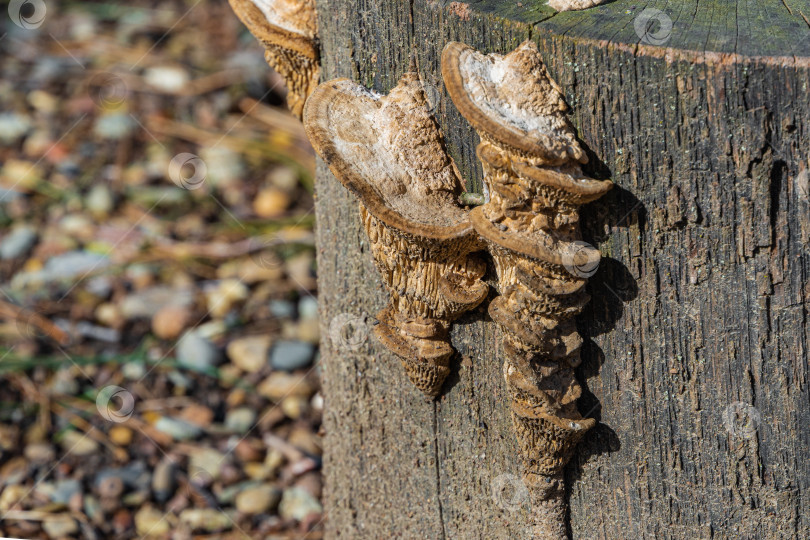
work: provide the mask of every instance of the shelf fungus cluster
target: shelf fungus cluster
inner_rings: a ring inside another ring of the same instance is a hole
[[[613,183],[585,177],[580,167],[588,160],[566,115],[567,109],[562,93],[547,72],[534,43],[527,41],[509,55],[484,55],[460,43],[449,43],[442,54],[442,71],[447,91],[461,113],[477,131],[481,140],[477,150],[490,200],[470,213],[473,227],[487,243],[497,271],[500,295],[489,306],[490,316],[503,329],[504,374],[510,397],[513,424],[525,462],[524,480],[529,488],[536,510],[536,536],[542,538],[565,538],[565,508],[562,470],[576,444],[596,421],[582,417],[575,406],[581,390],[573,371],[579,363],[581,340],[573,320],[589,299],[585,291],[586,278],[595,271],[601,256],[597,250],[580,241],[578,207],[604,195]]]
[[[343,78],[323,83],[311,94],[304,109],[304,125],[313,146],[343,185],[359,199],[361,219],[370,240],[372,254],[390,295],[389,303],[378,315],[377,336],[386,347],[398,355],[411,381],[428,396],[437,396],[449,371],[449,360],[454,352],[449,339],[450,324],[465,312],[478,306],[489,293],[483,279],[486,265],[476,252],[488,249],[494,262],[500,295],[489,304],[489,314],[503,331],[504,373],[513,425],[525,465],[524,477],[535,507],[535,537],[566,538],[563,469],[577,443],[596,421],[581,416],[575,404],[582,391],[575,377],[582,342],[573,320],[588,301],[585,282],[599,264],[600,252],[580,240],[579,207],[606,194],[613,182],[586,177],[581,168],[588,160],[569,120],[562,92],[547,72],[536,46],[528,40],[509,55],[485,55],[459,43],[449,43],[442,54],[442,73],[449,96],[482,139],[476,152],[483,166],[486,204],[469,211],[458,203],[464,185],[454,163],[447,154],[439,128],[432,116],[420,79],[413,66],[386,97]]]
[[[411,381],[428,396],[437,396],[449,371],[449,360],[454,351],[449,341],[449,324],[463,313],[478,306],[488,294],[488,286],[481,281],[487,265],[473,253],[484,247],[469,220],[469,214],[457,201],[463,185],[455,164],[447,155],[440,130],[431,115],[421,81],[415,72],[407,72],[388,96],[380,96],[344,78],[321,84],[310,97],[304,110],[304,125],[311,143],[336,176],[360,201],[360,215],[370,242],[372,254],[390,295],[389,303],[379,314],[375,333],[382,343],[397,355]]]
[[[265,59],[272,68],[285,79],[288,91],[287,100],[289,108],[296,117],[301,118],[305,102],[318,83],[320,73],[317,20],[316,15],[315,0],[229,0],[233,10],[250,31],[265,46]]]

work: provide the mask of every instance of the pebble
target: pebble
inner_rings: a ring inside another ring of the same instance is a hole
[[[166,286],[158,286],[138,291],[127,296],[121,303],[120,308],[123,315],[126,319],[143,318],[153,318],[159,310],[167,305],[174,305],[189,306],[193,300],[193,294],[191,290],[187,288],[178,288]]]
[[[168,520],[164,512],[152,507],[147,506],[141,508],[134,516],[135,527],[138,535],[143,536],[151,537],[168,535],[171,529],[171,525]]]
[[[88,292],[102,300],[108,298],[112,291],[113,284],[111,278],[108,276],[96,276],[87,280],[85,288]]]
[[[290,203],[289,195],[280,189],[274,187],[272,188],[262,189],[255,198],[253,204],[253,209],[257,216],[268,219],[281,216],[286,210]]]
[[[83,511],[83,502],[84,496],[81,491],[74,494],[71,498],[68,504],[68,509],[75,515]]]
[[[270,364],[275,369],[289,372],[309,366],[311,364],[315,350],[313,344],[295,341],[279,341],[272,349],[270,357]]]
[[[147,468],[143,461],[136,461],[124,467],[116,468],[106,468],[98,472],[96,476],[96,486],[98,487],[102,481],[109,477],[117,477],[121,479],[125,485],[138,489],[145,489],[149,487],[151,473]]]
[[[190,454],[189,459],[188,473],[190,481],[200,484],[204,484],[209,480],[215,480],[219,478],[221,469],[228,461],[228,457],[215,449],[202,447],[203,448],[197,448]]]
[[[85,198],[85,207],[92,216],[98,219],[101,219],[109,215],[114,206],[113,196],[107,185],[101,183],[93,186]]]
[[[223,465],[220,476],[220,484],[225,486],[232,485],[245,477],[244,471],[240,468],[231,463]]]
[[[212,340],[227,333],[228,331],[228,325],[222,320],[211,320],[196,327],[195,332],[205,339]]]
[[[322,484],[321,473],[313,471],[304,474],[296,480],[295,487],[301,488],[315,498],[319,500],[322,494]]]
[[[55,450],[50,444],[44,443],[34,443],[26,446],[24,452],[25,458],[35,464],[44,464],[53,461],[55,457]]]
[[[279,449],[272,448],[268,450],[263,465],[267,469],[269,476],[275,476],[284,464],[286,460],[285,456]]]
[[[313,396],[310,402],[310,407],[317,412],[322,412],[324,405],[324,399],[320,392]]]
[[[88,239],[96,232],[96,228],[94,227],[92,222],[88,217],[81,214],[68,214],[61,219],[58,224],[59,231],[65,234],[83,239]]]
[[[29,118],[16,113],[0,113],[0,140],[7,144],[11,144],[28,132],[31,125]]]
[[[237,434],[245,434],[254,426],[256,419],[256,413],[252,408],[243,407],[229,411],[226,416],[224,423],[226,428],[230,431]]]
[[[237,366],[244,371],[250,373],[255,373],[259,371],[267,365],[267,356],[271,341],[270,336],[250,336],[233,340],[227,347],[227,354],[230,360]]]
[[[50,389],[54,394],[71,396],[76,395],[79,391],[79,385],[70,368],[63,368],[56,372],[50,384]]]
[[[72,251],[49,258],[41,270],[16,274],[12,280],[12,288],[22,288],[32,284],[37,284],[60,281],[67,281],[76,276],[104,269],[111,264],[109,257],[102,254],[85,251]]]
[[[175,386],[175,391],[180,392],[193,387],[193,380],[177,370],[171,370],[167,375],[167,377],[171,383]]]
[[[321,513],[323,509],[320,503],[305,490],[297,487],[291,487],[284,491],[279,507],[279,514],[282,518],[289,519],[294,519],[301,522],[306,516],[312,513]]]
[[[318,436],[309,429],[298,427],[293,428],[288,437],[288,442],[293,445],[299,448],[308,454],[318,456],[322,454],[322,442]]]
[[[105,268],[111,264],[109,257],[103,254],[86,251],[74,251],[59,255],[48,260],[44,267],[44,271],[52,276],[56,279],[67,279]]]
[[[118,498],[124,493],[124,481],[120,476],[106,475],[106,476],[98,480],[96,484],[99,496],[103,498]]]
[[[231,388],[242,380],[243,371],[239,367],[232,363],[231,363],[220,366],[218,374],[221,387],[227,389]],[[240,388],[236,388],[229,396],[228,401],[228,405],[234,405],[233,400],[238,398],[238,395],[244,395],[244,390]],[[240,403],[234,403],[238,405]]]
[[[309,398],[316,390],[314,386],[306,376],[302,374],[300,375],[290,374],[283,372],[274,372],[257,386],[257,392],[262,396],[275,402],[280,401],[288,396],[295,395]]]
[[[189,81],[189,75],[187,71],[178,67],[172,66],[155,66],[146,70],[144,74],[144,78],[147,84],[161,90],[171,93],[177,93],[186,89]]]
[[[27,136],[23,144],[23,154],[29,158],[44,155],[52,148],[56,150],[55,154],[59,153],[59,145],[55,145],[53,139],[49,130],[38,128]]]
[[[247,258],[231,261],[220,266],[217,271],[217,275],[220,279],[231,278],[236,278],[247,285],[251,285],[260,282],[264,282],[277,280],[281,278],[283,274],[283,270],[280,265],[261,264],[251,256]]]
[[[159,309],[152,319],[151,325],[153,333],[158,337],[162,339],[176,339],[187,326],[191,317],[190,311],[187,307],[180,305],[166,305]]]
[[[114,531],[119,535],[124,533],[132,527],[132,516],[128,509],[119,509],[114,515],[112,520],[113,526]]]
[[[152,479],[152,490],[155,498],[158,502],[162,503],[168,500],[172,495],[176,488],[176,466],[172,461],[165,459],[160,462],[156,467]]]
[[[182,366],[197,371],[205,372],[216,366],[221,361],[221,353],[212,343],[195,332],[191,331],[185,333],[178,343],[177,348],[177,361]]]
[[[250,291],[245,284],[236,279],[223,279],[213,289],[206,291],[207,306],[210,313],[213,317],[221,318],[228,314],[235,305],[248,297]]]
[[[285,415],[286,416],[291,419],[296,420],[306,415],[309,411],[309,402],[304,396],[290,396],[283,399],[281,403],[281,408]]]
[[[222,511],[210,508],[204,509],[186,509],[181,512],[179,516],[180,522],[191,530],[211,533],[231,528],[234,522],[229,515]]]
[[[68,479],[56,482],[53,490],[50,494],[50,500],[56,503],[68,504],[74,495],[81,492],[81,485],[79,481],[74,479]]]
[[[186,421],[169,417],[162,417],[157,420],[154,427],[158,430],[171,436],[174,440],[183,441],[193,439],[201,435],[202,431],[198,426]]]
[[[233,452],[236,457],[243,462],[256,462],[262,459],[264,452],[263,444],[259,440],[249,437],[240,438],[233,447]]]
[[[21,192],[12,188],[4,187],[0,187],[0,203],[10,203],[15,201],[21,198],[22,194]]]
[[[139,507],[145,503],[150,497],[150,490],[140,490],[138,491],[132,492],[125,495],[120,501],[120,503],[126,506],[131,507]],[[119,501],[116,499],[111,499],[111,501]]]
[[[250,487],[260,485],[260,482],[248,480],[227,487],[217,492],[216,497],[218,502],[223,505],[231,505],[238,494]]]
[[[275,317],[289,319],[294,317],[296,313],[295,305],[292,302],[284,300],[271,300],[269,307],[270,313]]]
[[[92,340],[110,343],[119,343],[121,338],[121,333],[117,330],[110,328],[94,325],[85,321],[80,321],[71,326],[77,337],[86,337]],[[71,328],[68,323],[67,328]]]
[[[272,485],[264,484],[259,486],[247,488],[236,496],[235,505],[238,511],[247,514],[261,514],[269,512],[278,504],[281,497],[280,491]]]
[[[147,372],[146,367],[144,362],[138,361],[134,361],[125,363],[121,368],[121,372],[123,376],[127,379],[137,381],[144,377]]]
[[[317,320],[319,317],[318,304],[317,299],[309,296],[305,296],[299,300],[298,309],[299,314],[302,319],[313,319]]]
[[[0,485],[6,485],[17,484],[19,483],[28,476],[29,468],[29,464],[25,458],[21,456],[18,456],[10,459],[0,467]]]
[[[30,92],[27,97],[29,104],[39,111],[47,114],[51,114],[57,110],[60,101],[58,98],[51,94],[42,90],[35,90]]]
[[[119,328],[126,322],[118,306],[113,303],[101,303],[96,309],[94,314],[97,321],[106,326],[113,328]]]
[[[15,259],[26,255],[34,245],[38,236],[36,231],[33,227],[27,226],[21,226],[12,230],[0,243],[0,259],[5,260]]]
[[[71,430],[64,433],[64,434],[60,443],[63,449],[68,453],[77,456],[87,456],[95,453],[98,449],[98,444],[95,440],[80,432]]]
[[[313,344],[317,344],[320,339],[320,321],[316,318],[312,319],[301,319],[295,327],[294,338],[300,341]]]
[[[248,462],[243,465],[243,471],[247,477],[253,480],[262,481],[268,479],[269,475],[269,471],[264,466],[262,463],[254,462]]]
[[[17,504],[23,501],[31,492],[31,488],[27,486],[18,484],[16,485],[7,485],[0,494],[0,512],[6,512]]]
[[[193,403],[183,408],[183,409],[177,418],[199,427],[205,429],[211,426],[214,415],[213,410],[206,406],[198,403]]]
[[[98,136],[102,138],[114,140],[119,140],[128,136],[137,125],[129,114],[125,113],[110,113],[99,116],[96,120],[94,127],[94,133]]]
[[[0,175],[8,179],[13,179],[12,184],[16,187],[20,187],[28,189],[34,188],[42,178],[43,174],[42,168],[34,162],[23,160],[13,159],[9,159],[3,163]]]
[[[299,177],[298,173],[289,167],[280,166],[275,169],[268,175],[268,179],[273,185],[286,191],[291,191],[298,185]]]
[[[128,446],[133,441],[133,431],[125,426],[117,425],[110,429],[109,433],[109,437],[112,443],[119,446]]]
[[[130,198],[134,203],[149,207],[162,208],[168,208],[187,203],[189,190],[178,189],[173,183],[171,187],[159,187],[145,186],[131,192]]]
[[[83,499],[83,510],[86,516],[95,524],[101,524],[105,520],[103,511],[99,502],[96,498],[91,495],[86,495]]]
[[[51,538],[64,538],[76,534],[79,530],[77,522],[67,514],[59,514],[46,518],[42,523],[42,527],[45,533]]]

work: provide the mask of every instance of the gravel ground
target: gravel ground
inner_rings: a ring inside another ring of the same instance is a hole
[[[284,84],[264,63],[262,49],[236,19],[225,1],[46,2],[11,2],[0,26],[0,381],[0,536],[18,538],[321,538],[322,522],[319,428],[323,405],[318,377],[318,305],[315,291],[312,198],[313,155],[299,123],[284,110]]]

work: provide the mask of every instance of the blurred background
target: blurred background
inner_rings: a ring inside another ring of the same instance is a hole
[[[285,110],[285,85],[264,62],[262,48],[234,16],[226,0],[178,0],[114,2],[11,0],[0,14],[0,443],[0,536],[15,538],[321,538],[322,524],[319,429],[323,401],[318,388],[318,304],[315,296],[312,195],[314,157],[299,122]]]

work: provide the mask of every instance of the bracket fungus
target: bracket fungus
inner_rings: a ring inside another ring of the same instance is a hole
[[[379,314],[375,333],[382,343],[399,357],[411,381],[428,396],[437,396],[449,371],[449,359],[454,351],[449,341],[449,324],[463,313],[478,306],[488,294],[488,286],[480,280],[485,272],[485,263],[472,253],[483,247],[469,220],[469,213],[456,201],[464,186],[455,165],[446,152],[440,130],[431,115],[422,84],[415,72],[407,72],[387,96],[378,95],[347,79],[333,80],[320,85],[308,100],[304,112],[304,125],[311,143],[336,176],[360,201],[360,215],[370,241],[372,254],[390,295],[390,302]]]
[[[274,70],[285,79],[288,90],[287,103],[294,116],[301,117],[305,102],[318,83],[320,73],[317,20],[314,0],[229,0],[233,10],[250,31],[265,46],[265,59]]]
[[[573,320],[589,299],[585,291],[586,278],[595,271],[601,256],[597,250],[580,241],[578,206],[603,196],[613,183],[585,177],[580,166],[588,160],[566,115],[567,107],[560,89],[550,77],[533,42],[527,40],[509,55],[485,55],[457,42],[448,44],[442,53],[442,70],[448,93],[463,116],[471,123],[482,139],[476,151],[482,164],[490,201],[470,212],[473,225],[489,246],[497,270],[500,296],[491,301],[488,312],[503,330],[504,374],[511,401],[511,417],[525,463],[524,479],[531,492],[536,511],[535,533],[542,538],[566,538],[563,469],[575,446],[595,421],[581,416],[575,404],[582,391],[574,375],[582,342]]]

